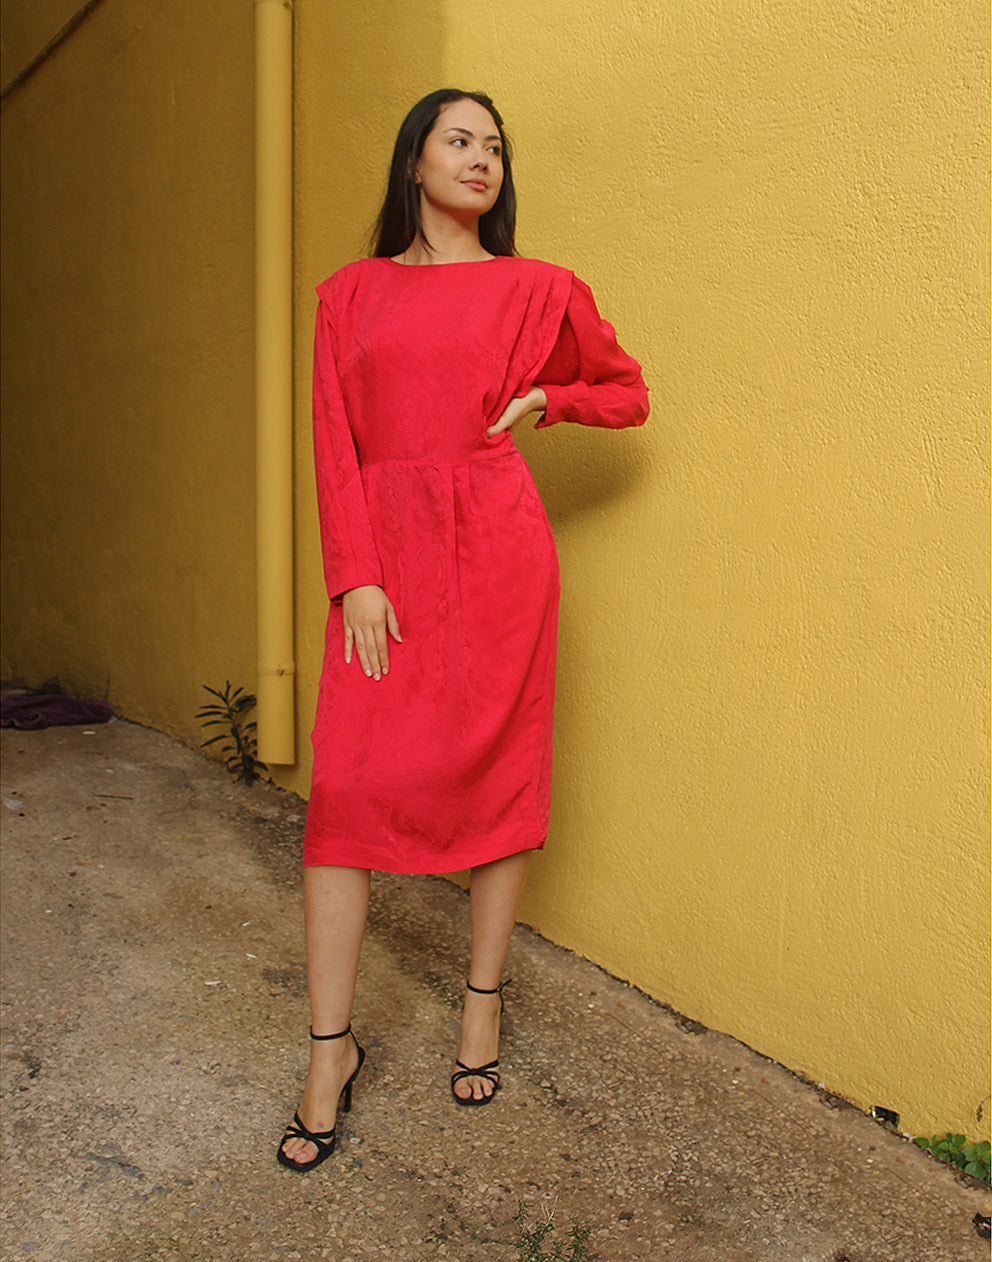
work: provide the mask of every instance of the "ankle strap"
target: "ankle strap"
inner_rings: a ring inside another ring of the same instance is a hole
[[[325,1041],[338,1039],[347,1036],[351,1031],[351,1024],[349,1023],[348,1027],[344,1030],[337,1033],[322,1035],[313,1034],[312,1025],[310,1028],[310,1039],[316,1041]]]
[[[511,980],[507,979],[499,984],[496,988],[490,989],[483,989],[475,987],[469,982],[466,983],[467,989],[475,994],[488,995],[499,994],[502,998],[502,992],[504,988],[511,984]]]

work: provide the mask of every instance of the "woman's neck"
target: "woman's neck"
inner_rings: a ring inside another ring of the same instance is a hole
[[[493,257],[480,243],[478,232],[478,222],[475,218],[469,223],[463,223],[448,216],[426,216],[423,225],[424,236],[430,243],[430,249],[426,246],[423,237],[418,236],[396,260],[409,265],[428,265],[486,260]],[[434,222],[426,222],[429,217]]]

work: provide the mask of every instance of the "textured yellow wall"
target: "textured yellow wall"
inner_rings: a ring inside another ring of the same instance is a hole
[[[309,444],[309,366],[315,282],[358,253],[375,209],[395,128],[408,103],[443,82],[492,91],[517,141],[522,250],[576,269],[645,367],[656,412],[643,432],[613,435],[564,428],[521,436],[558,537],[564,579],[552,834],[523,907],[528,922],[685,1012],[863,1104],[897,1108],[907,1129],[989,1134],[974,1112],[988,1091],[988,894],[986,715],[985,13],[971,3],[820,0],[816,5],[700,0],[577,4],[471,0],[333,6],[297,0],[297,600],[300,766],[281,778],[304,793],[324,615]],[[199,682],[254,672],[251,398],[251,23],[244,6],[115,3],[98,7],[78,36],[5,109],[5,673],[59,673],[66,684],[109,695],[128,714],[192,737]]]
[[[4,675],[37,684],[56,675],[68,689],[108,698],[127,715],[196,740],[201,683],[249,682],[254,676],[253,181],[252,13],[235,4],[202,6],[191,0],[103,3],[3,106],[3,348]],[[65,4],[26,5],[10,0],[5,9],[5,83],[46,43],[68,17]]]
[[[300,427],[304,427],[312,283],[354,254],[373,211],[392,135],[406,104],[442,82],[491,91],[516,140],[522,250],[570,266],[588,280],[647,373],[656,412],[643,433],[614,435],[560,429],[521,437],[557,534],[563,569],[555,792],[550,847],[536,865],[522,914],[539,929],[684,1011],[868,1106],[896,1108],[909,1128],[989,1133],[975,1112],[988,1090],[988,849],[983,730],[986,693],[984,237],[984,17],[974,5],[863,3],[545,3],[537,21],[529,0],[454,0],[413,19],[385,3],[336,20],[332,38],[311,6],[302,6],[300,217]],[[319,580],[313,507],[303,503],[300,524],[302,730],[313,704],[319,628],[308,600]]]

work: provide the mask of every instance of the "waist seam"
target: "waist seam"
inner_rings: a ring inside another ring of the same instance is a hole
[[[360,469],[363,473],[372,469],[392,465],[399,465],[409,467],[447,467],[468,465],[484,461],[515,456],[520,457],[520,452],[513,443],[492,449],[485,449],[456,456],[446,457],[391,458],[377,461],[360,461]]]

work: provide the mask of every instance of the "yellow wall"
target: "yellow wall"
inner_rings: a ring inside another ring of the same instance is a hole
[[[70,690],[108,698],[129,717],[195,738],[195,710],[206,698],[200,685],[251,681],[254,667],[253,207],[253,45],[250,9],[185,0],[114,0],[99,7],[3,106],[3,348],[4,676],[37,684],[55,675]],[[77,5],[6,0],[4,83],[52,37]]]
[[[395,127],[411,100],[444,82],[492,91],[517,141],[522,250],[570,266],[589,281],[652,386],[655,414],[643,432],[615,435],[560,428],[521,437],[559,539],[563,581],[553,832],[526,897],[524,919],[662,1000],[863,1104],[897,1109],[907,1130],[989,1134],[974,1112],[988,1092],[988,931],[985,407],[985,14],[970,3],[819,0],[815,5],[704,0],[575,3],[471,0],[333,6],[297,0],[297,660],[301,764],[282,781],[305,793],[324,611],[307,427],[314,283],[357,253],[375,208]],[[94,689],[111,673],[110,696],[130,714],[192,737],[198,683],[252,672],[250,460],[250,176],[250,17],[232,4],[212,18],[236,50],[222,83],[205,35],[171,36],[154,67],[111,58],[116,79],[71,62],[4,106],[6,177],[20,191],[3,256],[16,320],[7,367],[14,465],[4,670],[52,671]],[[88,206],[94,169],[124,208],[146,194],[148,145],[127,134],[78,158],[57,137],[88,141],[74,95],[84,88],[103,113],[127,89],[160,154],[201,157],[177,194],[197,210],[182,244],[164,211],[150,229],[118,226],[84,274],[89,339],[57,331],[66,314],[52,249],[81,269],[72,241],[101,231]],[[187,80],[223,122],[216,145],[190,118],[176,137],[162,108],[165,82],[193,57]],[[41,467],[46,499],[98,500],[98,513],[44,522],[22,480]],[[184,284],[148,242],[171,232],[169,258],[196,258]],[[39,191],[38,146],[49,146],[44,178],[76,193],[58,204]],[[157,266],[166,309],[153,320],[141,269]],[[100,6],[89,23],[118,21],[123,5]],[[113,584],[100,578],[107,552],[117,563]],[[195,6],[171,3],[156,11],[192,16]],[[67,368],[70,391],[46,375]]]

